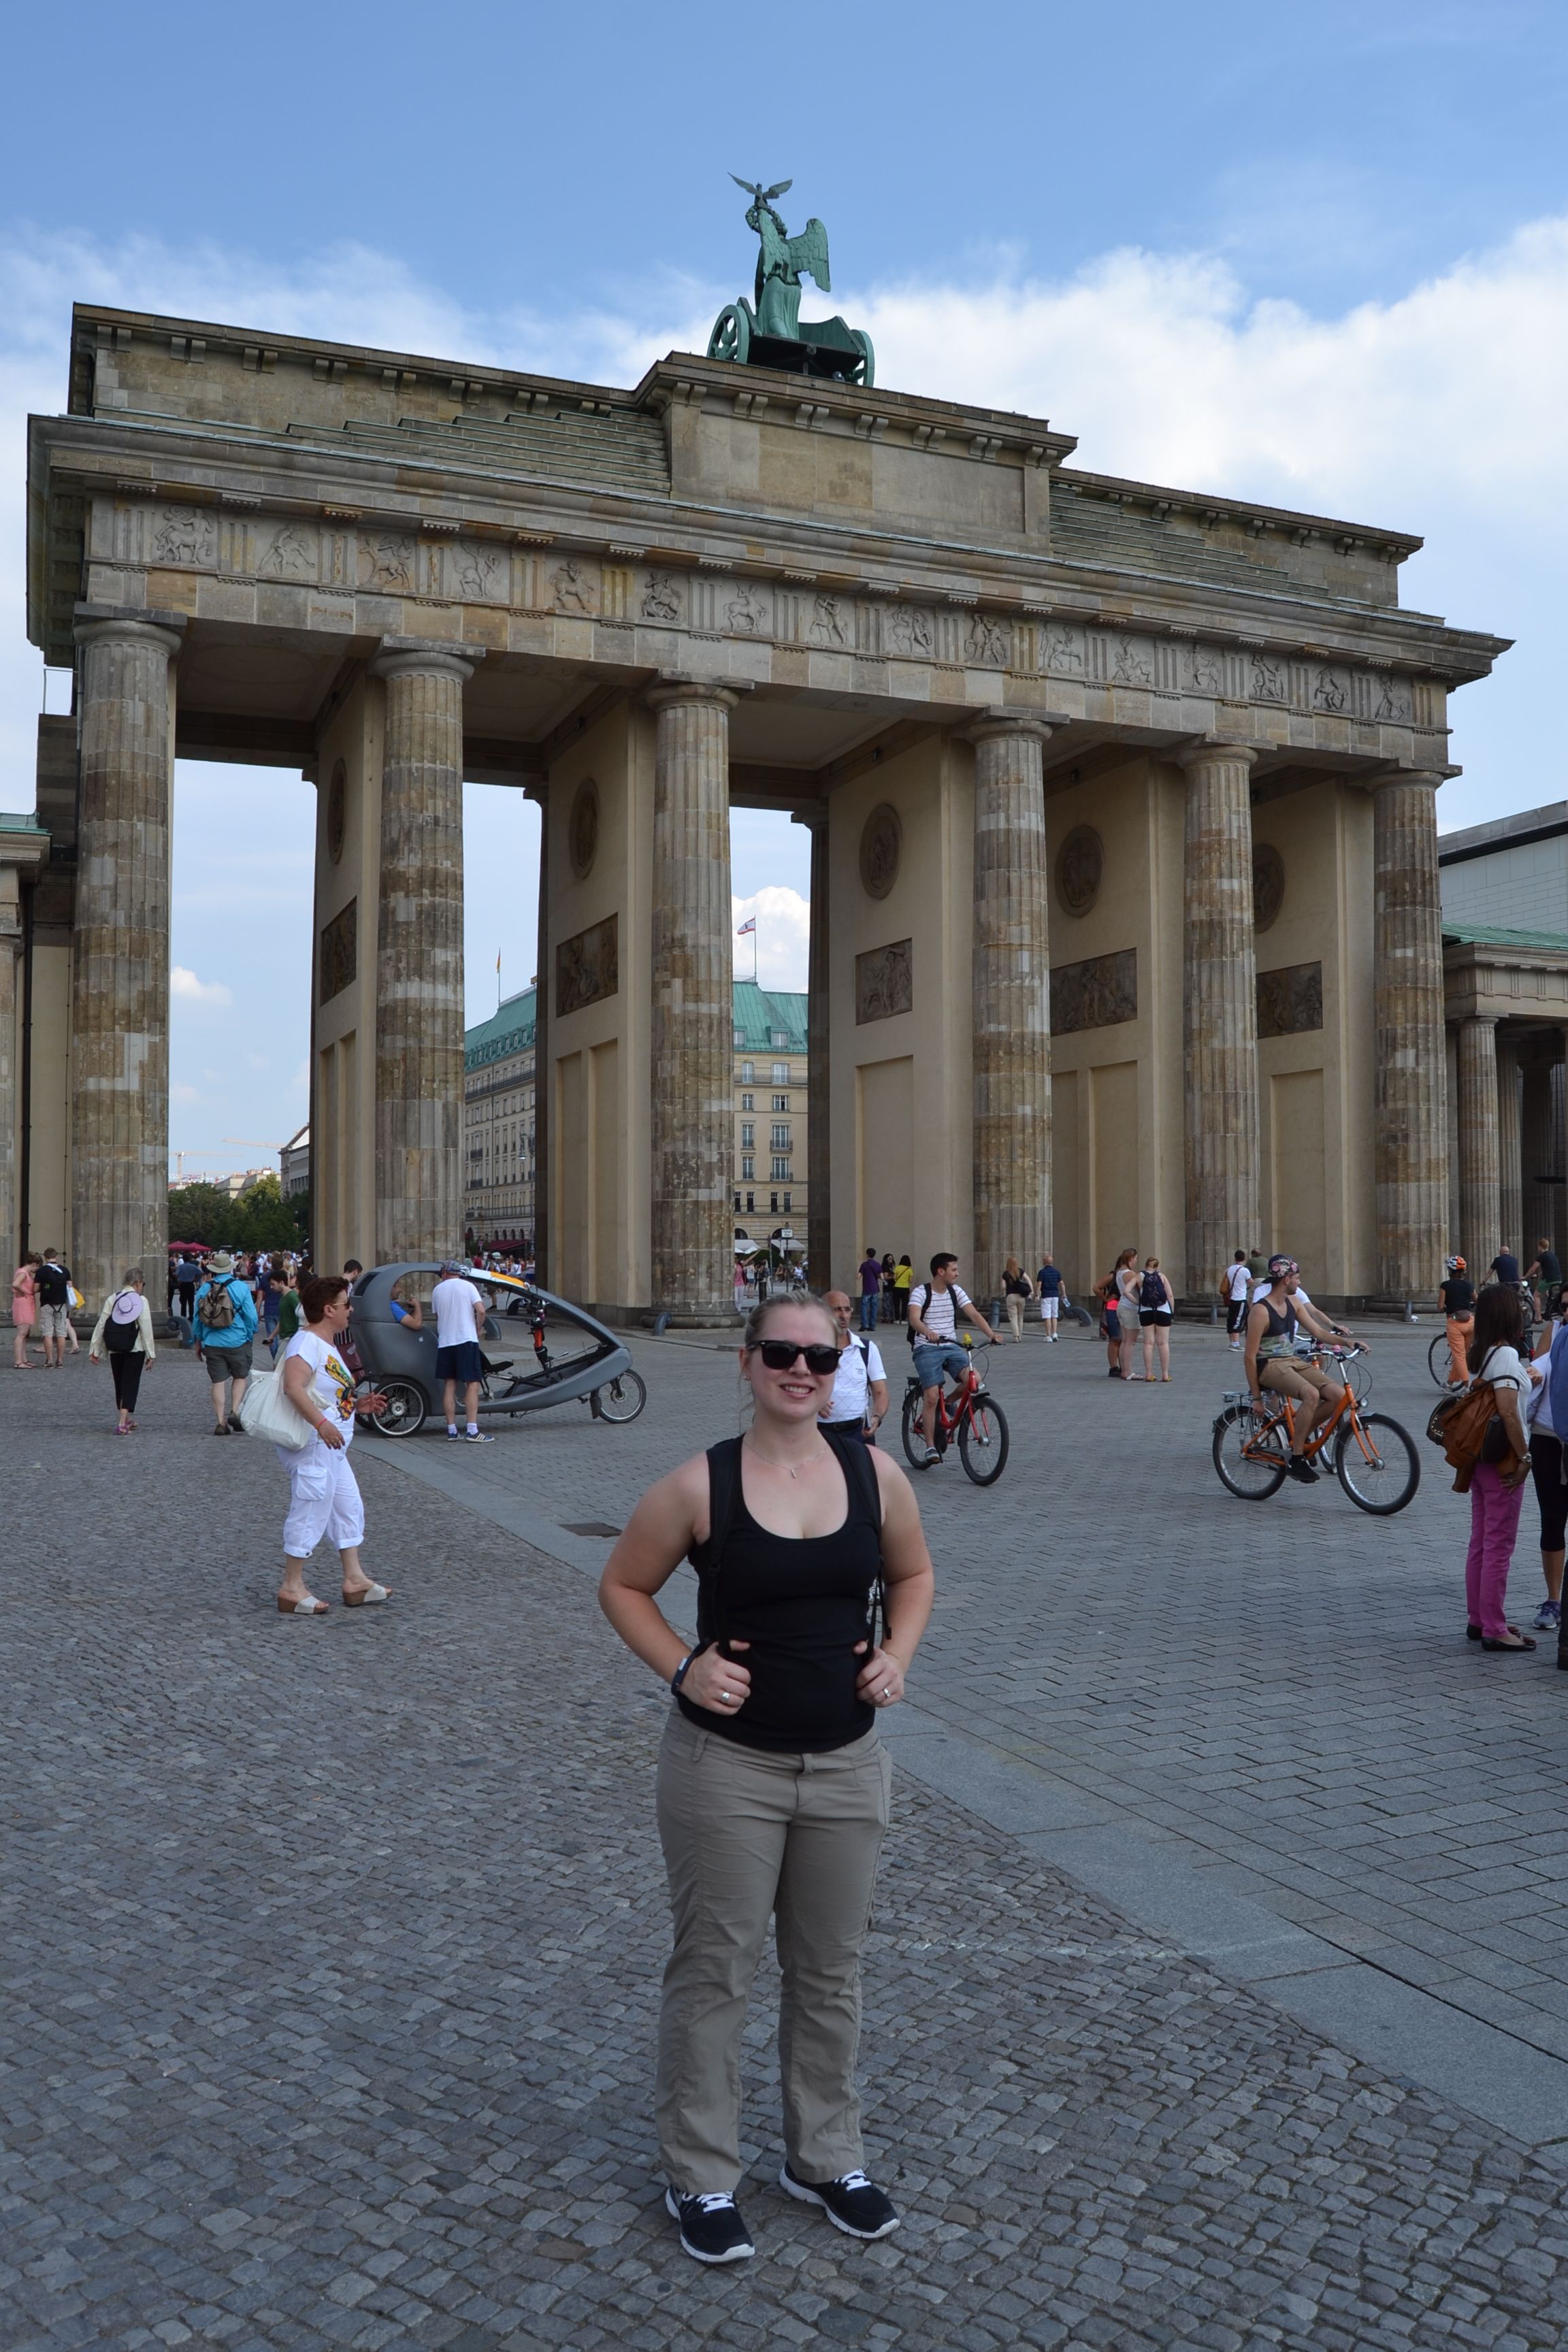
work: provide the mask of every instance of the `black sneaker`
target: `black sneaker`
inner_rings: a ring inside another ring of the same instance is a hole
[[[1320,1475],[1316,1468],[1301,1456],[1291,1454],[1287,1474],[1300,1483],[1318,1483]]]
[[[231,1412],[227,1417],[227,1426],[231,1433],[246,1434],[243,1423],[237,1412]]]
[[[793,2198],[821,2206],[837,2229],[863,2242],[879,2239],[900,2226],[900,2218],[886,2193],[858,2168],[827,2182],[811,2183],[796,2179],[786,2161],[779,2175],[780,2184]]]
[[[710,2265],[752,2257],[755,2250],[733,2195],[727,2193],[701,2193],[678,2198],[673,2189],[666,2189],[666,2208],[679,2223],[681,2246],[692,2258]]]

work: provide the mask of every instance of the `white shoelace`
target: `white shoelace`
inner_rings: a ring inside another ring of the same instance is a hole
[[[837,2179],[834,2185],[845,2189],[853,2190],[868,2188],[873,2185],[865,2171],[857,2169]]]
[[[706,2214],[733,2207],[735,2202],[733,2195],[728,2192],[710,2192],[700,2194],[697,2200],[702,2212]]]

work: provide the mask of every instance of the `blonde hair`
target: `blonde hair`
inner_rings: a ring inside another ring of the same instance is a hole
[[[833,1342],[836,1346],[838,1339],[837,1322],[833,1310],[823,1297],[813,1292],[803,1292],[791,1297],[760,1301],[749,1313],[743,1331],[742,1347],[748,1352],[754,1351],[765,1336],[767,1318],[773,1312],[813,1307],[823,1315],[829,1327]]]

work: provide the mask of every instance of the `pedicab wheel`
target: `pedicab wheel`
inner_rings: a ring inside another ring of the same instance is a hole
[[[1447,1388],[1451,1375],[1451,1349],[1447,1332],[1440,1332],[1431,1340],[1427,1357],[1428,1368],[1434,1381],[1439,1388]]]
[[[614,1423],[630,1423],[641,1413],[647,1402],[646,1384],[637,1371],[629,1369],[591,1393],[590,1402],[594,1416]]]
[[[1277,1423],[1260,1436],[1256,1417],[1246,1406],[1233,1406],[1223,1412],[1215,1423],[1212,1451],[1215,1471],[1227,1488],[1240,1499],[1263,1500],[1276,1493],[1287,1475],[1287,1448],[1282,1430]]]
[[[389,1438],[405,1438],[417,1433],[427,1417],[428,1404],[423,1390],[412,1380],[395,1378],[380,1381],[376,1387],[386,1402],[382,1411],[370,1416],[371,1423],[381,1435]]]
[[[987,1487],[1000,1477],[1007,1461],[1010,1432],[1002,1408],[990,1396],[980,1396],[963,1421],[958,1433],[958,1444],[963,1467],[973,1483]]]
[[[927,1449],[921,1423],[922,1399],[921,1391],[917,1388],[907,1391],[901,1413],[900,1432],[904,1452],[912,1467],[924,1468]]]
[[[1359,1432],[1347,1427],[1341,1431],[1333,1466],[1344,1493],[1360,1509],[1373,1516],[1391,1516],[1406,1507],[1419,1488],[1420,1464],[1415,1444],[1406,1430],[1391,1417],[1379,1413],[1359,1415]]]

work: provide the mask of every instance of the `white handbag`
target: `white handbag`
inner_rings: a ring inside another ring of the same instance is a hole
[[[246,1433],[291,1451],[304,1450],[316,1433],[313,1428],[287,1398],[280,1371],[273,1370],[251,1376],[239,1408],[239,1419]]]

